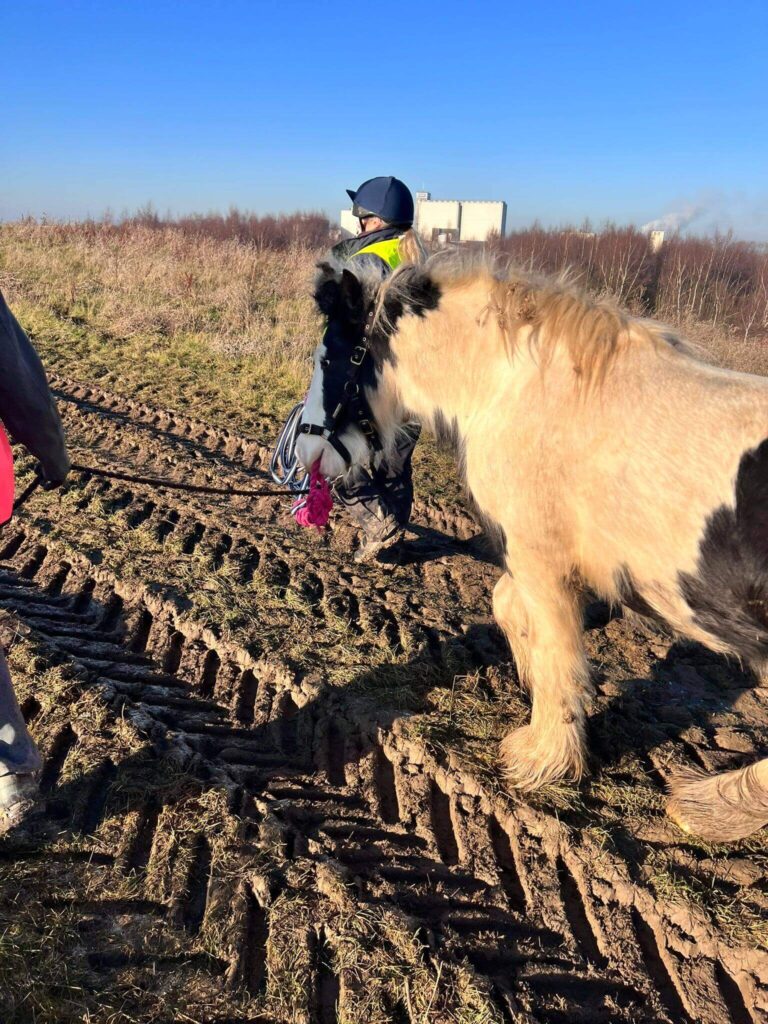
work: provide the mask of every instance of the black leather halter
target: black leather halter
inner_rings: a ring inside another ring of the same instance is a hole
[[[366,360],[370,354],[370,337],[376,310],[372,308],[367,317],[360,343],[356,345],[351,353],[342,397],[330,417],[331,426],[327,427],[316,424],[302,423],[298,429],[299,433],[322,437],[336,450],[347,466],[351,465],[352,459],[350,453],[338,436],[338,423],[344,412],[348,412],[351,420],[362,432],[366,440],[375,453],[381,452],[383,448],[378,432],[374,424],[372,412],[363,387],[358,382]]]

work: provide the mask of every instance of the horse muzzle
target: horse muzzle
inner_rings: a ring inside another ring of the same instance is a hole
[[[332,480],[344,474],[349,467],[342,457],[323,436],[301,434],[296,443],[296,453],[299,460],[307,471],[320,459],[320,471],[323,476]]]

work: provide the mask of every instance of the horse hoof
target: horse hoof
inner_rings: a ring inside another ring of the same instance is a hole
[[[499,750],[508,786],[516,790],[533,791],[549,783],[566,779],[577,781],[584,774],[584,761],[580,730],[575,726],[566,726],[559,732],[542,737],[535,734],[530,725],[512,731],[502,739]]]
[[[669,781],[669,798],[666,808],[667,815],[685,834],[694,835],[710,842],[729,842],[747,837],[768,823],[768,792],[761,784],[758,774],[764,762],[746,768],[711,776],[696,768],[676,772]]]

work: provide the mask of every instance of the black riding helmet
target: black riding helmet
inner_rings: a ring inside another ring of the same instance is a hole
[[[411,226],[414,218],[414,202],[411,192],[403,182],[392,176],[372,178],[366,181],[355,191],[346,190],[353,202],[353,215],[358,218],[373,215],[378,216],[389,224]]]

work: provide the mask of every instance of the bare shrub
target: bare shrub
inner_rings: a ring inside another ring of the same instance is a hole
[[[768,253],[753,243],[738,241],[728,234],[707,238],[672,236],[654,253],[647,236],[636,229],[608,226],[596,233],[587,225],[581,229],[545,229],[538,226],[512,233],[496,245],[520,264],[533,270],[552,273],[567,269],[587,287],[599,294],[611,294],[632,310],[675,323],[696,321],[734,330],[745,340],[768,335]]]
[[[318,212],[297,212],[289,214],[259,216],[232,206],[226,215],[215,213],[186,215],[175,218],[162,218],[149,206],[122,222],[117,230],[129,230],[134,226],[156,229],[176,228],[184,235],[203,236],[220,240],[235,240],[262,248],[286,250],[301,247],[317,249],[330,244],[332,239],[332,225],[326,216]]]

